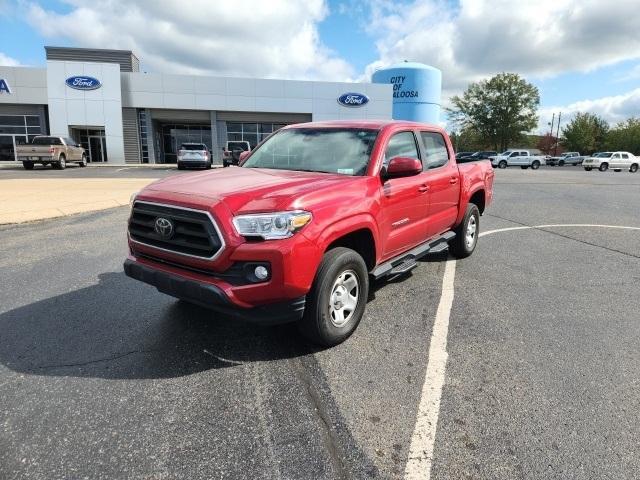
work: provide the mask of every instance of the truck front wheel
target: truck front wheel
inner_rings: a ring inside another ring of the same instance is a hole
[[[479,221],[480,216],[478,207],[474,203],[469,203],[463,220],[454,231],[456,235],[449,245],[450,252],[457,258],[465,258],[471,255],[475,249],[478,239],[480,222]]]
[[[24,163],[23,161],[23,167],[27,170],[32,170],[34,168],[34,164],[33,162],[29,162],[25,161]]]
[[[299,322],[299,328],[302,334],[314,343],[327,347],[335,346],[347,339],[357,327],[363,315],[368,296],[369,282],[367,267],[362,257],[356,251],[342,247],[338,247],[325,253],[317,272],[310,292],[307,297],[307,302],[303,319]]]

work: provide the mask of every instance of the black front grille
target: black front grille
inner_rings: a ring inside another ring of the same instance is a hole
[[[204,212],[142,202],[135,202],[129,220],[129,232],[131,239],[137,242],[158,248],[181,254],[208,259],[214,257],[223,246],[222,241],[210,217]],[[173,229],[172,236],[163,236],[156,231],[155,227],[157,218],[164,218],[171,222]]]

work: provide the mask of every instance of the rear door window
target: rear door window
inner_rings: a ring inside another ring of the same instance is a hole
[[[437,132],[428,132],[422,131],[420,134],[424,150],[424,156],[423,165],[425,170],[437,168],[446,165],[449,160],[449,153],[443,136]],[[468,160],[474,160],[478,157],[471,158]]]

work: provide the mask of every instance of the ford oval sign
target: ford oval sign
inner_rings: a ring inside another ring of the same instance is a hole
[[[338,103],[344,106],[349,107],[361,107],[368,103],[369,99],[366,95],[358,93],[345,93],[338,98]]]
[[[65,84],[71,88],[82,90],[93,90],[97,89],[101,87],[101,82],[97,79],[93,77],[85,76],[73,76],[66,79]]]

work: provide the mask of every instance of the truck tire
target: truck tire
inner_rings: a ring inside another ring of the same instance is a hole
[[[55,164],[55,168],[57,169],[64,170],[66,167],[66,159],[64,155],[60,155],[58,162]]]
[[[635,163],[630,166],[629,171],[632,173],[634,173],[638,171],[638,164]]]
[[[565,165],[565,161],[564,160],[560,160],[558,163],[558,165],[562,167],[563,166]]]
[[[80,167],[86,167],[87,165],[87,158],[86,154],[83,153],[82,155],[81,162],[79,164]]]
[[[503,169],[507,168],[507,161],[503,160],[501,160],[498,165],[499,168]]]
[[[337,247],[325,253],[316,274],[311,290],[307,296],[307,301],[303,319],[298,324],[300,332],[313,343],[326,347],[334,346],[344,341],[351,335],[358,325],[363,315],[368,297],[369,279],[367,268],[363,259],[356,251],[342,247]]]
[[[604,162],[599,167],[599,171],[603,172],[607,170],[609,166],[608,163]]]
[[[523,165],[522,164],[521,169],[525,170],[529,168],[528,166]]]
[[[26,170],[30,170],[34,169],[34,163],[32,162],[25,161],[24,163],[23,161],[23,166]]]
[[[536,160],[534,160],[531,165],[531,168],[534,169],[534,170],[539,168],[541,164],[540,165],[540,161]]]
[[[587,171],[591,171],[592,169],[592,167],[584,167],[584,170]]]
[[[468,203],[465,215],[461,223],[454,230],[456,236],[449,244],[449,250],[456,258],[466,258],[472,254],[477,244],[480,223],[479,221],[480,215],[478,207],[472,203]]]

